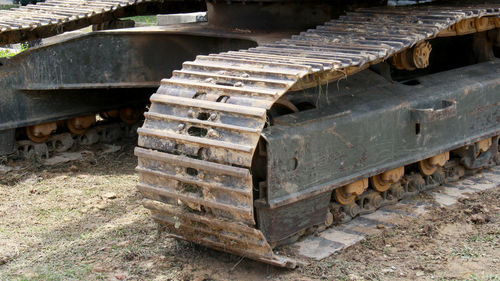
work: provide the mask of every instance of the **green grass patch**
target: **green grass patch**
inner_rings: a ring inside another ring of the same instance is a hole
[[[452,254],[453,256],[457,256],[468,260],[479,257],[479,256],[480,255],[471,248],[466,246],[462,246],[464,247],[457,248],[453,250]]]
[[[156,15],[152,15],[148,16],[139,16],[123,18],[123,20],[127,20],[128,19],[133,20],[136,22],[141,23],[152,24],[156,24]]]
[[[28,44],[26,43],[21,43],[21,48],[18,53],[12,52],[8,50],[0,50],[0,58],[12,57],[28,49]]]
[[[0,50],[0,58],[11,57],[16,55],[16,53],[14,53],[8,50]]]
[[[488,234],[484,235],[475,235],[467,239],[468,242],[491,242],[496,240],[497,238],[498,240],[498,236],[491,234]]]

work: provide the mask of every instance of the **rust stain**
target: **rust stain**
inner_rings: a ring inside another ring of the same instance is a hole
[[[346,147],[350,149],[354,148],[354,145],[346,139],[341,135],[336,132],[335,129],[337,124],[335,122],[332,127],[327,130],[327,132],[338,137],[346,146]]]

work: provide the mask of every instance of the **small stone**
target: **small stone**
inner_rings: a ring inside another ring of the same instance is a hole
[[[73,172],[78,172],[79,170],[79,168],[77,166],[73,165],[70,166],[70,171]]]
[[[426,274],[422,271],[418,271],[414,274],[418,277],[420,277],[425,275]]]
[[[104,144],[104,150],[100,153],[105,154],[114,153],[119,151],[121,150],[121,146],[116,145],[112,145]]]
[[[377,227],[377,229],[385,229],[385,226],[381,224],[379,224],[375,227]]]
[[[103,197],[105,199],[111,199],[109,200],[115,199],[117,198],[116,194],[112,192],[110,192],[103,194],[102,198]]]
[[[106,205],[102,203],[101,204],[97,204],[95,207],[100,210],[104,210],[106,207]]]

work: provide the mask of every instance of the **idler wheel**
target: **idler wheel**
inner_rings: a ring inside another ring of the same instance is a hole
[[[404,173],[404,166],[391,170],[387,171],[381,174],[371,177],[371,181],[372,187],[375,190],[379,192],[384,192],[388,190],[391,186],[393,184],[397,182],[403,177]]]
[[[29,139],[34,142],[39,143],[40,143],[44,142],[48,140],[52,132],[56,131],[57,127],[57,126],[56,122],[50,122],[48,123],[40,124],[26,127],[26,133]]]
[[[67,126],[70,132],[76,135],[80,135],[86,132],[86,130],[90,127],[96,122],[96,118],[95,115],[87,115],[89,116],[78,117],[72,118],[67,120]]]
[[[356,197],[362,194],[368,187],[368,179],[366,178],[341,187],[336,189],[335,189],[333,194],[335,199],[339,204],[343,205],[347,205],[351,204],[355,201]]]
[[[427,176],[431,176],[432,175],[436,172],[439,167],[443,167],[449,159],[449,152],[445,152],[423,160],[419,161],[418,165],[421,173]]]

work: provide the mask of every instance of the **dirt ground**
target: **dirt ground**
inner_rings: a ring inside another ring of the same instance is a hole
[[[496,280],[500,280],[500,188],[477,194],[449,208],[435,208],[426,215],[383,232],[320,262],[293,270],[281,269],[212,250],[186,242],[181,242],[159,235],[155,224],[149,219],[147,211],[141,207],[141,197],[135,188],[138,178],[134,171],[136,160],[133,154],[134,141],[121,142],[119,151],[105,154],[94,148],[79,160],[48,167],[36,162],[3,162],[14,169],[8,172],[0,169],[0,280],[247,280]]]

